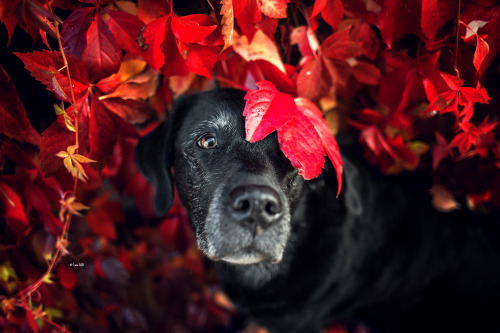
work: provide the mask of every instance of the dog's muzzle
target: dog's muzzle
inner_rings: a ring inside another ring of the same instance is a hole
[[[204,228],[204,232],[207,245],[205,253],[209,257],[215,260],[222,260],[236,264],[254,264],[265,260],[274,263],[281,261],[290,231],[290,215],[289,206],[279,188],[255,181],[256,182],[239,182],[230,186],[222,186],[218,188],[210,205]]]

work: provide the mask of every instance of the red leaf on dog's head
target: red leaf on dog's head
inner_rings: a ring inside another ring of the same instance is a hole
[[[245,97],[247,101],[243,114],[246,118],[245,126],[246,132],[246,139],[253,143],[262,139],[275,130],[283,126],[286,122],[290,120],[292,113],[296,107],[292,97],[289,95],[278,92],[275,86],[271,83],[267,81],[262,81],[257,83],[259,90],[255,91],[249,90]]]
[[[279,19],[280,18],[286,18],[286,11],[287,3],[291,2],[289,0],[257,0],[259,6],[262,13],[271,18]]]
[[[40,145],[40,136],[36,130],[31,126],[24,107],[19,98],[16,87],[0,64],[0,91],[3,91],[0,95],[0,132],[11,138],[15,139],[22,142],[28,142],[34,145]]]
[[[340,193],[342,182],[343,163],[338,145],[331,131],[323,117],[323,115],[316,105],[309,100],[299,97],[294,100],[297,106],[297,110],[307,117],[307,119],[314,127],[321,140],[322,145],[327,155],[335,168],[338,182],[338,194]]]
[[[257,91],[249,90],[245,98],[247,102],[243,113],[245,117],[246,139],[253,143],[262,139],[273,131],[277,129],[280,147],[284,154],[291,162],[294,167],[298,168],[300,174],[306,179],[312,179],[319,175],[324,164],[324,158],[325,152],[331,160],[336,169],[340,192],[342,168],[342,162],[337,144],[320,111],[312,102],[304,98],[298,98],[294,100],[291,96],[277,91],[276,87],[268,81],[261,81],[256,84],[261,89]]]
[[[296,114],[283,126],[278,131],[278,140],[282,151],[292,164],[306,180],[315,178],[320,174],[325,162],[324,157],[325,153],[317,133],[313,125],[303,116]]]
[[[87,47],[82,56],[82,61],[87,69],[91,80],[91,82],[110,75],[119,70],[122,54],[119,45],[106,24],[103,20],[100,15],[96,15],[94,20],[90,26],[87,35]]]

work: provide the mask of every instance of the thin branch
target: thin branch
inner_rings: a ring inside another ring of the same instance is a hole
[[[459,78],[458,63],[459,42],[459,34],[460,22],[461,0],[458,0],[457,18],[456,23],[456,38],[454,64],[454,68],[456,72],[456,77]]]

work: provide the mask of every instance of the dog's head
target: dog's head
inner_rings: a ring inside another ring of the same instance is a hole
[[[158,215],[163,215],[169,210],[173,200],[173,184],[174,178],[181,201],[187,210],[194,228],[199,247],[209,258],[237,264],[255,264],[261,262],[275,263],[281,261],[291,230],[290,220],[304,185],[304,180],[281,151],[275,133],[256,143],[250,143],[245,140],[245,120],[242,114],[245,105],[244,92],[232,89],[221,89],[185,97],[179,100],[168,120],[139,142],[137,150],[139,168],[155,188],[155,210]]]

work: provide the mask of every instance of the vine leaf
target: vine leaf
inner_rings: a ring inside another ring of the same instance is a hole
[[[298,98],[294,100],[292,96],[279,92],[270,81],[261,81],[257,83],[259,90],[249,90],[245,97],[247,101],[243,114],[245,118],[246,139],[252,143],[261,140],[273,131],[277,130],[280,147],[284,154],[306,179],[313,179],[319,175],[324,165],[324,157],[326,152],[335,168],[339,185],[337,193],[340,193],[342,182],[342,161],[338,146],[320,110],[309,100],[305,98]]]

